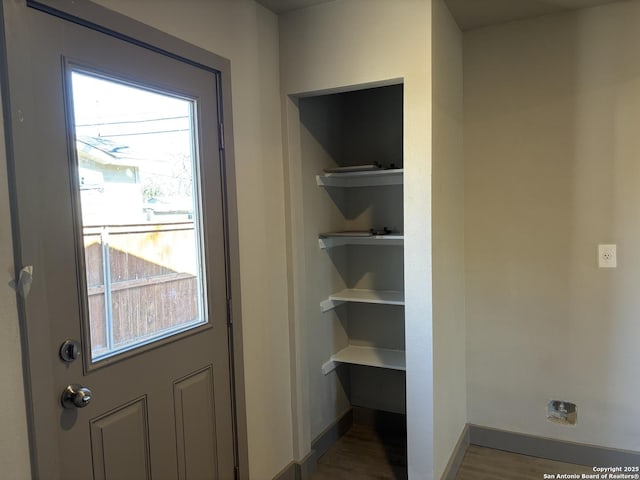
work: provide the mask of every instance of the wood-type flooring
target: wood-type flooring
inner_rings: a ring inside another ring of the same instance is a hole
[[[345,435],[338,440],[318,461],[317,469],[311,480],[403,480],[407,478],[405,436],[397,433],[377,433],[372,427],[354,424]],[[594,473],[591,467],[569,464],[470,445],[458,473],[456,480],[542,480],[545,474],[571,474]]]

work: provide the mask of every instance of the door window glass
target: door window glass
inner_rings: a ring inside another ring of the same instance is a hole
[[[88,322],[92,361],[98,361],[206,323],[203,267],[204,263],[201,233],[195,101],[157,90],[152,90],[83,70],[71,70],[71,84],[79,192],[87,294]]]

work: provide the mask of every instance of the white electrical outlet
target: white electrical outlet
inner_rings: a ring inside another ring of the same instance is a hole
[[[616,244],[598,244],[598,266],[601,268],[617,268],[617,263]]]

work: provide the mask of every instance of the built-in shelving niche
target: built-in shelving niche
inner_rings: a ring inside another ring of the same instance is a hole
[[[405,393],[403,249],[404,242],[403,205],[403,85],[392,85],[334,94],[306,97],[299,100],[301,136],[306,286],[306,317],[309,340],[308,354],[312,434],[330,423],[322,416],[328,411],[338,415],[351,405],[405,413]],[[323,169],[378,164],[380,169],[363,172],[326,173]],[[389,235],[349,236],[345,231],[381,230],[386,227],[393,231]]]

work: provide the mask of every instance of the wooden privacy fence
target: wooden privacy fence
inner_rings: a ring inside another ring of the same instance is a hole
[[[98,226],[84,227],[85,258],[92,353],[94,358],[131,344],[183,327],[200,319],[198,269],[196,237],[193,222],[151,225]]]

